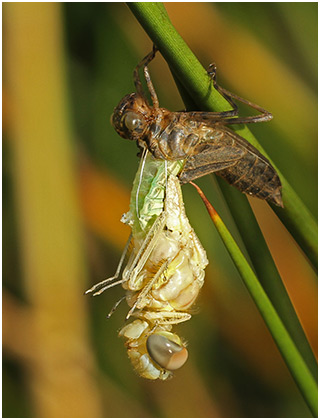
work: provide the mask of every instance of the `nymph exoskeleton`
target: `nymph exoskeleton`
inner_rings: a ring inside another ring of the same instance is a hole
[[[141,149],[147,148],[156,159],[175,160],[184,160],[184,165],[179,175],[180,182],[183,184],[213,172],[222,177],[230,184],[242,192],[251,196],[267,200],[279,206],[283,206],[281,195],[281,182],[275,170],[267,159],[252,145],[227,126],[234,124],[243,124],[267,121],[272,120],[272,115],[267,111],[259,106],[240,97],[220,87],[216,82],[216,68],[212,65],[209,73],[215,88],[229,102],[233,109],[229,111],[217,112],[172,112],[164,108],[159,107],[159,102],[150,77],[148,66],[155,56],[157,50],[154,46],[153,51],[146,56],[138,65],[134,72],[134,80],[137,92],[125,96],[115,109],[112,118],[112,124],[120,136],[126,139],[135,140]],[[233,98],[261,112],[259,116],[238,117],[238,110]],[[138,70],[142,66],[153,106],[150,106],[144,93]]]

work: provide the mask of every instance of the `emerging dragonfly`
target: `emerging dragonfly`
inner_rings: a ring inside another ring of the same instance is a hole
[[[204,282],[204,269],[208,263],[206,254],[190,224],[185,213],[179,180],[176,175],[181,171],[182,165],[180,161],[167,161],[156,159],[146,152],[142,158],[133,185],[129,212],[122,217],[122,221],[130,226],[132,231],[122,256],[115,276],[94,286],[86,292],[96,295],[120,283],[127,290],[126,298],[130,308],[126,320],[132,316],[137,319],[122,328],[119,334],[125,338],[128,354],[135,369],[143,378],[164,380],[172,376],[172,371],[181,367],[189,357],[186,346],[179,336],[170,331],[174,325],[192,318],[188,310],[194,302]],[[123,262],[128,255],[127,264],[118,280]],[[120,302],[119,300],[109,315],[110,315]]]
[[[214,172],[242,192],[255,197],[267,200],[283,208],[281,193],[281,182],[275,170],[267,159],[252,145],[227,126],[231,124],[252,123],[272,120],[272,115],[261,107],[234,94],[217,85],[216,80],[216,69],[212,65],[210,74],[216,89],[229,102],[233,109],[229,111],[219,112],[171,112],[164,108],[160,108],[158,99],[149,74],[148,65],[155,56],[157,50],[155,46],[152,51],[139,63],[134,72],[134,81],[137,92],[125,96],[115,109],[112,118],[112,124],[120,136],[126,139],[135,140],[142,150],[146,148],[158,159],[173,160],[184,160],[184,165],[179,177],[181,183],[187,183],[204,175]],[[237,117],[238,110],[233,98],[259,111],[263,115],[243,117]],[[145,77],[153,104],[150,106],[144,93],[139,75],[139,67],[143,67]]]
[[[112,118],[112,125],[122,137],[137,141],[142,156],[132,189],[129,212],[122,217],[122,221],[130,226],[132,231],[114,276],[95,285],[85,293],[97,295],[120,283],[126,291],[125,297],[130,308],[126,318],[135,317],[134,321],[123,327],[119,334],[125,338],[128,354],[136,371],[145,378],[165,380],[172,375],[172,371],[182,366],[188,355],[185,342],[172,331],[173,326],[191,318],[190,309],[197,297],[204,281],[204,269],[208,263],[205,251],[190,224],[185,213],[180,185],[211,172],[216,172],[243,192],[282,205],[280,180],[272,166],[256,149],[225,125],[229,124],[270,120],[271,116],[267,111],[224,90],[215,83],[215,68],[212,74],[216,89],[233,105],[233,110],[217,113],[193,112],[172,112],[160,107],[147,66],[157,53],[155,48],[138,65],[133,73],[137,92],[124,97],[114,111]],[[258,117],[236,118],[237,109],[231,98],[237,99],[264,113]],[[142,66],[153,104],[151,108],[143,92],[139,71]],[[123,298],[113,307],[109,317],[116,308]],[[126,266],[121,270],[126,258]]]

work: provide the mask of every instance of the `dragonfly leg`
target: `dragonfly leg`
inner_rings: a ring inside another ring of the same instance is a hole
[[[155,108],[159,108],[159,101],[156,93],[152,82],[151,79],[148,67],[146,65],[144,68],[144,74],[149,92],[153,103],[153,107]]]
[[[160,311],[158,312],[143,312],[138,313],[138,316],[142,316],[144,319],[148,320],[153,323],[155,323],[158,325],[172,325],[184,322],[188,320],[192,317],[189,313],[185,312],[171,311]]]
[[[185,113],[191,118],[194,116],[198,118],[203,118],[207,121],[224,123],[228,121],[232,117],[237,117],[238,113],[238,108],[234,101],[233,101],[231,96],[233,95],[218,85],[216,81],[216,65],[213,63],[209,65],[207,72],[209,76],[213,83],[214,88],[225,98],[232,108],[233,109],[225,111],[205,112],[206,111],[201,112],[195,111],[197,112],[191,112]]]
[[[164,272],[166,269],[168,265],[168,261],[166,259],[162,264],[160,261],[160,267],[157,271],[156,273],[146,285],[139,294],[134,304],[129,311],[126,317],[126,320],[130,318],[137,307],[139,307],[151,289],[154,284],[156,283],[159,278]],[[138,309],[142,309],[141,307]]]
[[[207,72],[211,79],[213,83],[214,87],[228,102],[231,106],[232,110],[225,111],[219,112],[214,112],[215,117],[219,116],[222,118],[236,117],[238,114],[238,108],[234,101],[232,100],[232,96],[226,93],[228,92],[224,90],[224,89],[217,84],[216,77],[217,68],[215,63],[211,63],[208,68]]]
[[[120,304],[126,297],[126,295],[123,296],[123,297],[116,302],[112,308],[107,316],[107,319],[109,319],[116,310],[117,308]]]
[[[164,210],[157,218],[152,226],[149,231],[144,241],[139,250],[132,263],[123,277],[132,284],[144,266],[148,259],[157,242],[159,233],[163,230],[166,222],[166,213]]]
[[[86,294],[93,293],[93,297],[100,294],[107,289],[103,286],[109,285],[107,288],[111,287],[116,284],[120,284],[117,282],[113,282],[113,280],[117,279],[119,276],[123,263],[128,251],[132,238],[132,233],[131,233],[128,239],[120,259],[116,272],[113,276],[98,283],[93,286],[84,293]],[[109,284],[112,283],[112,285]]]
[[[235,117],[237,118],[228,118],[223,121],[224,124],[241,124],[270,121],[273,117],[272,114],[263,108],[258,105],[239,96],[219,86],[216,80],[216,65],[213,63],[209,65],[208,74],[212,80],[215,88],[229,103],[233,108],[234,115],[231,115],[231,111],[226,111],[227,113],[230,112],[230,115],[227,115],[227,117]],[[238,109],[236,105],[233,100],[234,99],[246,105],[247,105],[261,113],[262,115],[255,116],[241,117],[236,117],[238,113]]]
[[[111,282],[108,284],[101,288],[99,288],[99,290],[93,293],[93,296],[97,296],[103,293],[104,291],[117,285],[125,283],[125,280],[123,279],[113,282]]]
[[[143,90],[142,84],[139,75],[139,69],[144,66],[144,74],[147,84],[148,89],[150,93],[153,104],[155,107],[159,107],[159,104],[157,96],[151,80],[148,68],[148,64],[154,59],[155,55],[158,50],[156,46],[154,45],[152,51],[142,59],[140,63],[138,64],[134,70],[134,83],[137,91],[141,96],[145,97]]]

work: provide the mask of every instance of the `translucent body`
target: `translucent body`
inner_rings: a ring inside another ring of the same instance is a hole
[[[141,193],[138,208],[136,204],[137,191],[136,187],[139,183],[140,175],[138,171],[134,185],[129,213],[124,216],[124,221],[131,226],[133,233],[130,256],[122,277],[125,281],[122,286],[127,290],[127,302],[131,308],[128,315],[139,318],[127,325],[119,332],[125,339],[129,357],[138,373],[142,376],[149,379],[166,379],[171,375],[170,370],[156,363],[150,355],[147,348],[147,340],[150,335],[157,335],[164,331],[168,332],[170,340],[179,347],[183,358],[186,352],[184,344],[177,335],[170,333],[173,325],[187,320],[192,317],[188,311],[197,297],[204,281],[204,269],[208,263],[205,251],[191,226],[185,213],[179,180],[174,173],[180,169],[175,162],[170,162],[165,170],[165,161],[156,160],[149,154],[145,163],[145,173],[156,168],[157,185],[166,186],[162,190],[158,188],[158,194],[154,194],[152,183],[148,182],[148,176],[144,177],[144,183],[140,183]],[[171,358],[167,365],[174,365]],[[150,200],[150,194],[153,195],[154,201]],[[148,213],[142,212],[147,208]],[[137,218],[137,209],[140,214]]]

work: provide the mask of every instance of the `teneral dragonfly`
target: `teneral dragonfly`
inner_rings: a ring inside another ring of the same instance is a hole
[[[152,51],[139,63],[134,72],[134,80],[137,92],[125,96],[114,110],[111,121],[118,134],[125,139],[135,140],[141,149],[147,148],[156,159],[173,160],[184,160],[184,165],[179,175],[180,183],[186,183],[202,176],[213,172],[222,177],[230,184],[242,192],[254,197],[266,200],[283,207],[281,192],[281,182],[277,173],[266,157],[248,142],[228,127],[233,124],[253,123],[272,120],[272,115],[264,109],[220,87],[216,82],[216,72],[215,67],[211,68],[211,77],[215,87],[233,107],[231,111],[217,112],[172,112],[159,106],[159,102],[151,80],[148,65],[155,56],[157,50],[155,46]],[[261,112],[259,116],[238,117],[238,111],[233,98]],[[144,93],[139,75],[139,70],[142,66],[153,106],[150,106]]]
[[[205,251],[191,226],[185,213],[180,184],[177,174],[181,171],[181,161],[168,162],[154,158],[150,153],[145,153],[141,161],[132,189],[129,212],[123,216],[122,221],[130,226],[132,231],[115,276],[101,282],[89,289],[86,293],[100,294],[111,287],[121,283],[126,292],[126,299],[130,309],[126,318],[134,317],[136,319],[124,326],[119,334],[125,338],[128,355],[136,371],[144,378],[166,380],[172,375],[172,371],[178,369],[186,362],[188,355],[185,342],[172,331],[173,326],[191,318],[190,309],[197,297],[204,281],[204,269],[208,263]],[[127,255],[127,263],[120,276],[121,267]]]

